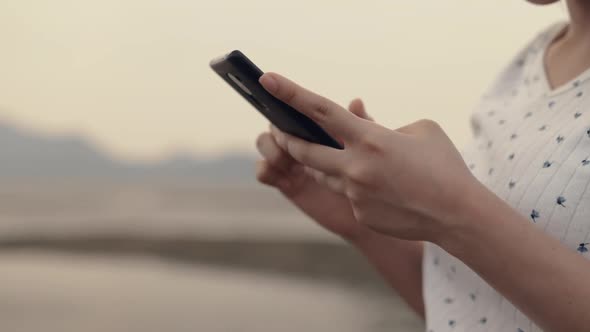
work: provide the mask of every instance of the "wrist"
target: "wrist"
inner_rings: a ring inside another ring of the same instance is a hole
[[[358,249],[363,250],[363,248],[367,248],[370,244],[376,240],[376,233],[365,226],[359,224],[355,229],[355,231],[346,235],[347,236],[342,236],[347,242]]]
[[[443,220],[439,221],[443,226],[431,241],[450,253],[452,252],[464,250],[468,243],[479,239],[485,230],[495,226],[489,222],[493,223],[498,219],[494,218],[490,220],[489,216],[498,215],[502,209],[506,208],[506,204],[480,182],[473,178],[473,180],[464,185],[460,193],[447,214],[444,214]]]

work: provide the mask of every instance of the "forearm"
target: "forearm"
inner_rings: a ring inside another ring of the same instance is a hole
[[[424,317],[424,305],[422,291],[422,265],[423,243],[419,242],[402,240],[367,230],[364,235],[352,241],[353,245],[366,256],[369,261],[383,277],[386,281],[409,305],[413,309],[422,317]]]
[[[538,325],[547,331],[563,332],[588,330],[590,323],[590,316],[586,313],[590,305],[590,287],[587,280],[590,275],[590,263],[579,254],[564,247],[561,243],[533,225],[524,217],[487,189],[479,187],[468,194],[469,200],[458,218],[465,227],[451,231],[435,243],[464,262]]]

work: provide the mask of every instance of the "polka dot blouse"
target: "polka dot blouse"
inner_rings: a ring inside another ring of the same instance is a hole
[[[590,258],[590,68],[565,85],[553,89],[549,86],[544,65],[545,48],[565,27],[567,23],[559,23],[551,26],[531,41],[501,73],[472,113],[471,121],[474,138],[462,151],[464,159],[475,176],[484,184],[521,213],[532,223],[578,254]],[[423,282],[428,332],[467,331],[535,332],[541,330],[506,299],[460,261],[429,242],[425,249]],[[543,278],[536,275],[523,275],[522,278]]]

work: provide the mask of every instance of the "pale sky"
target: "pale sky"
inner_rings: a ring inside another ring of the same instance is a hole
[[[264,70],[279,72],[345,106],[354,97],[362,97],[370,113],[384,125],[394,128],[424,117],[438,120],[459,147],[469,139],[469,112],[499,69],[537,32],[553,22],[567,18],[564,6],[537,7],[520,0],[385,0],[381,1],[317,0],[278,1],[264,0],[103,0],[99,1],[61,0],[44,1],[22,0],[2,0],[0,6],[0,118],[30,128],[52,133],[83,133],[114,155],[122,158],[145,159],[158,158],[179,151],[210,156],[237,150],[253,151],[255,136],[267,127],[267,121],[209,69],[209,59],[239,48]]]

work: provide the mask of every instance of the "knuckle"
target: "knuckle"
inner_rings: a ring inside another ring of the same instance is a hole
[[[363,194],[361,190],[357,186],[351,185],[347,185],[345,191],[346,195],[350,200],[354,202],[358,202],[362,200]]]
[[[343,193],[344,189],[344,185],[343,181],[339,178],[332,176],[326,175],[325,177],[325,181],[328,187],[335,192],[339,193]]]
[[[307,165],[305,164],[309,164],[310,157],[309,150],[306,148],[300,145],[293,143],[288,144],[289,149],[289,153],[301,163]]]
[[[277,178],[272,172],[267,169],[262,169],[256,173],[256,177],[257,181],[263,184],[271,186],[275,186],[276,182],[277,182]]]
[[[267,183],[268,179],[268,174],[265,168],[263,167],[259,167],[256,172],[256,177],[257,181],[263,183]]]
[[[277,166],[281,164],[283,158],[280,152],[276,150],[269,152],[267,156],[265,156],[268,162],[272,165],[273,165]]]
[[[320,122],[325,122],[326,118],[328,118],[330,114],[331,110],[330,105],[328,101],[322,98],[322,99],[318,100],[313,106],[312,113],[315,121]]]
[[[258,149],[260,150],[264,144],[264,143],[269,137],[268,138],[269,134],[267,133],[262,133],[256,138],[256,142],[255,143]]]
[[[364,133],[366,134],[361,135],[359,139],[359,144],[362,148],[362,149],[367,151],[371,153],[382,153],[384,150],[382,139],[372,131],[368,131]]]
[[[279,87],[279,89],[278,93],[282,98],[284,102],[289,103],[291,102],[297,97],[298,93],[297,89],[295,86],[289,85],[290,86],[283,87]]]
[[[327,177],[325,174],[325,173],[318,171],[314,171],[313,174],[313,178],[319,183],[326,183],[327,181]]]
[[[361,224],[370,229],[379,232],[384,232],[386,229],[383,223],[381,218],[376,218],[372,213],[371,215],[370,209],[363,207],[361,203],[360,206],[358,204],[354,209],[354,216],[357,221]]]
[[[356,220],[361,224],[369,228],[374,230],[375,225],[375,218],[372,218],[369,211],[365,208],[361,207],[360,208],[356,208],[354,214]]]
[[[355,184],[360,185],[368,186],[372,184],[374,176],[373,175],[372,168],[366,163],[353,163],[353,165],[346,170],[346,175],[349,180]],[[354,185],[352,185],[350,189],[352,195],[357,197],[360,192],[359,188]]]
[[[304,113],[310,118],[319,124],[323,124],[327,122],[326,120],[331,116],[332,112],[332,103],[326,98],[316,95],[312,95],[314,96],[310,96],[309,100],[305,108]]]
[[[355,210],[355,219],[360,223],[364,225],[367,225],[367,222],[368,220],[366,212],[362,209],[359,209]]]
[[[280,152],[278,147],[274,144],[269,144],[273,138],[267,133],[265,133],[260,135],[257,139],[257,148],[260,154],[271,164],[275,164],[280,156]]]
[[[430,119],[421,119],[416,122],[416,125],[427,130],[438,130],[441,128],[439,124],[435,121]]]
[[[256,178],[258,182],[262,183],[266,183],[266,174],[262,171],[258,171],[256,174]]]

